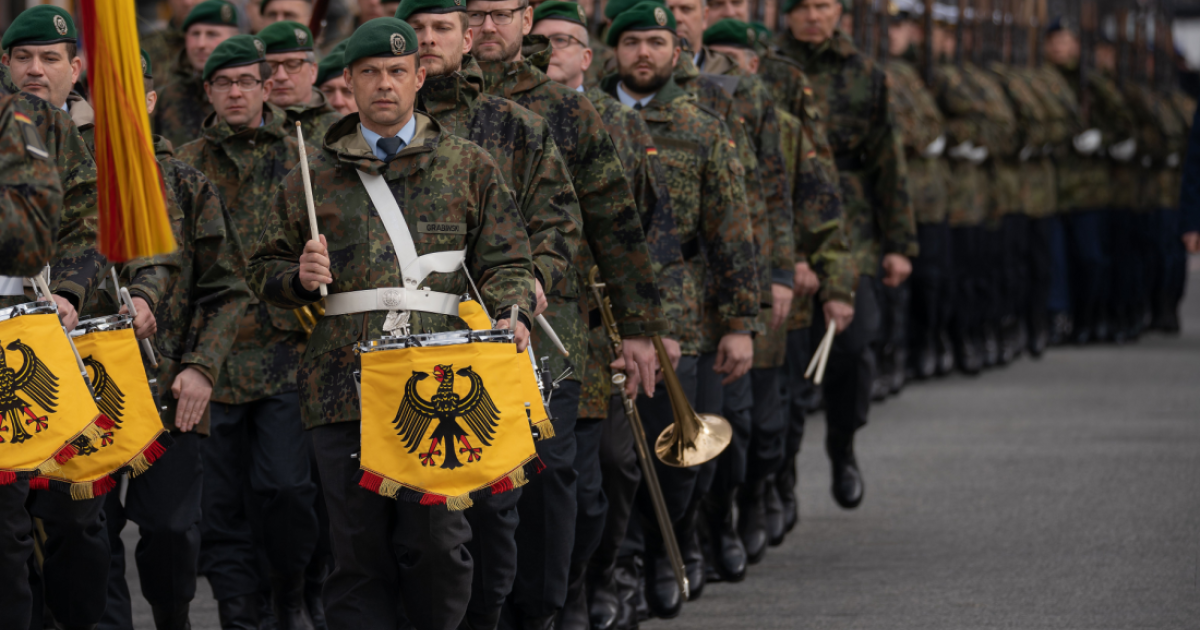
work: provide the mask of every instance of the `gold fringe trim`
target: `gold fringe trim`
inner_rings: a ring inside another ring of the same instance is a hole
[[[473,502],[468,493],[453,497],[448,497],[446,504],[447,511],[461,511],[473,506]]]
[[[93,486],[91,482],[82,482],[80,483],[72,483],[70,489],[71,498],[76,501],[94,499]]]
[[[38,466],[37,470],[40,474],[45,475],[57,473],[61,470],[61,466],[57,462],[53,456]]]
[[[400,483],[387,478],[383,478],[379,487],[378,494],[395,499],[402,487]]]
[[[524,466],[521,466],[509,474],[508,477],[511,481],[513,485],[513,489],[519,488],[528,483],[528,479],[524,470]]]
[[[144,453],[140,453],[127,464],[130,468],[129,477],[133,478],[147,471],[151,467],[151,463],[147,459]]]
[[[555,437],[555,429],[551,420],[547,420],[536,424],[535,425],[539,432],[539,441],[541,441]]]
[[[100,439],[103,435],[104,431],[94,423],[87,426],[80,435],[89,445],[93,442]]]

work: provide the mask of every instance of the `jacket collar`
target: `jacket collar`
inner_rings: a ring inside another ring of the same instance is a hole
[[[443,131],[441,125],[431,117],[419,111],[413,111],[416,118],[416,128],[412,142],[387,163],[379,159],[359,131],[360,118],[358,113],[349,114],[333,125],[325,137],[323,147],[328,157],[347,168],[351,168],[375,175],[383,175],[390,180],[410,176],[429,167],[435,151],[440,143]]]
[[[290,113],[302,114],[309,111],[317,111],[320,113],[333,112],[333,108],[329,105],[323,93],[314,87],[312,90],[312,95],[308,103],[292,105],[286,108],[286,111]]]
[[[673,77],[656,93],[652,99],[641,112],[643,119],[649,122],[669,122],[671,118],[671,105],[680,98],[689,98],[689,94],[677,84]],[[600,86],[603,91],[613,97],[617,99],[617,86],[620,80],[618,75],[610,75],[601,81]]]
[[[477,60],[484,89],[489,92],[511,99],[516,95],[530,91],[551,80],[543,73],[549,62],[550,50],[547,37],[530,35],[524,38],[522,60],[507,62]],[[531,54],[524,53],[527,48]]]
[[[443,125],[447,127],[446,131],[455,135],[466,137],[465,126],[469,120],[471,111],[481,95],[482,78],[477,65],[472,61],[468,66],[466,56],[463,68],[453,73],[437,77],[428,77],[418,94],[417,108],[435,118]]]
[[[831,54],[844,59],[849,57],[857,52],[852,39],[839,29],[836,29],[831,37],[820,44],[814,45],[799,41],[788,31],[783,32],[781,48],[790,56],[806,65],[824,55]]]
[[[151,136],[156,159],[160,160],[166,158],[173,157],[173,146],[170,141],[162,136],[156,134]]]
[[[94,125],[95,121],[95,114],[93,108],[83,96],[73,90],[68,96],[66,103],[69,115],[76,127],[82,131],[87,129]]]
[[[264,124],[260,127],[248,127],[240,129],[233,129],[226,121],[219,119],[215,111],[207,116],[202,126],[203,137],[216,144],[224,144],[245,141],[255,143],[260,140],[267,142],[289,135],[285,125],[286,119],[284,112],[277,107],[269,103],[264,103]]]

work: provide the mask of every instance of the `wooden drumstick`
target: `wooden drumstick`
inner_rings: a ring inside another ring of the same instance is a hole
[[[830,321],[828,325],[827,332],[824,340],[824,346],[816,372],[814,380],[814,385],[820,385],[822,382],[826,366],[832,347],[833,341],[833,337],[836,331],[836,322]]]
[[[131,295],[126,287],[120,287],[115,265],[111,269],[114,286],[117,289],[120,300],[127,308],[130,316],[136,319],[138,313],[136,308],[132,301]],[[159,368],[153,346],[149,339],[141,339],[140,346],[150,364],[155,368]]]
[[[830,321],[826,332],[814,353],[806,370],[804,376],[806,378],[812,378],[820,362],[820,358],[828,345],[832,343],[832,336],[830,331],[835,331],[836,329],[834,322]]]
[[[311,185],[306,148],[300,121],[296,125],[301,165],[301,173],[307,206],[307,210],[311,231],[311,239],[319,242],[320,238],[315,210],[315,204]],[[323,283],[319,283],[319,292],[322,297],[328,297],[327,286]]]
[[[53,304],[53,298],[47,283],[43,275],[40,272],[32,277],[32,281],[45,300],[49,301]],[[85,367],[79,354],[72,340],[71,341],[69,332],[63,326],[63,331],[67,336],[69,344],[76,359],[78,368],[87,383],[90,391],[92,386]]]

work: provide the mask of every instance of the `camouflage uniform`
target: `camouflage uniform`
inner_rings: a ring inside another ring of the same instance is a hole
[[[328,294],[403,285],[394,248],[355,169],[384,177],[404,212],[419,254],[466,249],[465,264],[490,313],[505,313],[515,304],[531,314],[535,302],[533,267],[524,221],[497,165],[481,148],[444,131],[438,121],[416,112],[416,128],[412,141],[387,163],[378,159],[357,128],[358,114],[345,117],[327,132],[322,150],[310,158],[312,187],[320,232],[328,240],[333,278]],[[314,428],[313,441],[330,505],[332,535],[341,537],[350,517],[373,535],[358,535],[353,546],[372,545],[380,538],[392,549],[391,537],[420,525],[407,542],[421,560],[398,567],[390,552],[363,557],[348,548],[337,551],[340,572],[356,570],[344,562],[370,563],[373,571],[391,571],[409,617],[422,627],[455,627],[461,619],[471,585],[471,563],[459,561],[473,532],[463,521],[463,513],[375,496],[356,498],[363,491],[350,487],[357,460],[338,457],[348,465],[335,471],[324,454],[335,448],[357,450],[358,430],[337,430],[338,424],[360,421],[360,408],[354,373],[360,365],[353,344],[383,336],[384,311],[322,317],[318,322],[298,371],[304,426]],[[300,173],[293,171],[274,200],[259,248],[250,264],[250,284],[258,294],[279,308],[291,309],[314,303],[320,294],[304,290],[298,281],[298,259],[311,236]],[[464,328],[457,317],[410,310],[412,330],[437,332]],[[432,274],[424,283],[434,291],[462,295],[470,290],[464,273]],[[454,234],[420,232],[419,222],[465,223],[466,232]],[[396,603],[380,601],[375,608],[358,614],[395,617]],[[334,574],[324,588],[334,590],[362,588]],[[342,627],[337,616],[345,610],[326,609],[330,627]],[[339,514],[338,503],[352,507],[355,513]],[[344,483],[346,496],[330,488]],[[480,500],[468,513],[484,508]],[[327,473],[337,475],[336,482],[328,480]],[[474,539],[489,532],[474,531]]]
[[[297,141],[286,126],[283,112],[272,105],[264,104],[264,126],[245,130],[234,130],[214,113],[204,123],[202,137],[179,148],[178,158],[205,174],[219,192],[233,219],[232,226],[243,251],[253,251],[268,219],[269,205],[280,179],[296,166],[299,159]],[[238,325],[237,339],[214,385],[213,402],[240,404],[296,390],[296,367],[304,350],[305,334],[296,316],[289,310],[252,300]]]
[[[947,219],[947,187],[949,176],[948,165],[942,155],[945,139],[943,117],[912,60],[911,52],[901,57],[890,59],[886,66],[890,88],[889,101],[894,111],[907,161],[909,193],[913,203],[921,254],[913,260],[909,319],[906,333],[909,368],[920,378],[927,378],[936,372],[939,340],[946,328],[951,294],[950,234]]]
[[[656,289],[650,255],[645,245],[645,236],[639,224],[637,210],[618,157],[595,109],[582,94],[552,81],[543,73],[552,52],[545,37],[529,36],[526,40],[523,60],[514,62],[477,62],[483,77],[483,92],[509,99],[545,118],[571,174],[583,217],[583,234],[590,249],[605,255],[594,257],[606,282],[620,332],[624,336],[652,334],[662,328],[661,304]],[[587,333],[581,322],[569,330],[555,330],[564,342],[582,348]],[[567,366],[558,352],[549,352],[552,374],[557,375]],[[582,278],[573,277],[570,291],[565,297],[581,298]],[[577,369],[574,379],[582,378]]]
[[[583,94],[550,80],[544,73],[552,52],[547,37],[527,36],[521,61],[479,63],[485,93],[510,99],[545,119],[568,166],[581,209],[583,237],[606,282],[620,334],[626,337],[653,334],[665,326],[651,259],[635,202],[618,155],[598,113]],[[519,509],[534,516],[532,523],[516,530],[518,548],[529,551],[517,555],[518,567],[509,603],[518,616],[541,618],[555,613],[565,602],[572,538],[563,531],[573,527],[575,489],[575,427],[581,383],[572,383],[552,399],[550,412],[556,417],[555,430],[571,433],[569,440],[538,442],[538,452],[548,469],[522,493]],[[583,315],[587,304],[580,275],[587,272],[580,247],[563,301],[549,305],[546,318],[570,324],[556,326],[556,332],[572,352],[573,380],[582,381],[588,331]],[[498,615],[508,568],[495,566],[497,574],[483,579],[490,593],[472,593],[472,610],[479,610],[478,601],[490,599],[486,607]],[[556,376],[565,366],[563,358],[542,340],[540,331],[535,331],[534,342],[539,355],[548,354],[551,374]],[[494,526],[480,523],[494,514],[489,510],[467,515],[474,526],[490,537]],[[492,545],[491,540],[481,540],[474,549]]]
[[[312,91],[311,100],[306,104],[298,104],[287,107],[284,111],[287,118],[287,128],[294,136],[296,123],[300,122],[306,144],[319,144],[324,135],[332,124],[340,120],[341,115],[328,104],[324,94],[314,87]]]
[[[146,52],[154,69],[165,76],[174,69],[174,64],[178,63],[185,49],[186,41],[185,32],[181,29],[182,19],[187,16],[179,16],[179,24],[174,20],[170,21],[161,28],[152,32],[141,38],[141,46]]]
[[[151,122],[155,132],[168,140],[174,146],[179,147],[202,136],[202,126],[214,110],[205,93],[201,70],[192,68],[185,51],[181,51],[158,92],[158,101]]]
[[[36,151],[44,151],[44,144],[33,125],[19,120],[14,114],[25,116],[16,97],[5,95],[0,97],[0,227],[0,258],[3,262],[0,272],[17,277],[30,276],[39,272],[55,253],[55,237],[61,217],[62,189],[57,172],[49,162],[47,155],[36,155]]]

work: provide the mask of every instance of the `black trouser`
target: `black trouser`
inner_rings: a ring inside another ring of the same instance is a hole
[[[1068,252],[1070,260],[1071,296],[1076,325],[1091,326],[1107,304],[1108,289],[1112,271],[1110,253],[1111,249],[1107,212],[1100,210],[1078,210],[1066,215]]]
[[[126,558],[121,532],[130,520],[139,526],[139,538],[135,553],[142,593],[151,606],[169,606],[190,602],[195,596],[200,537],[201,508],[204,468],[201,455],[203,437],[195,433],[172,432],[174,443],[148,471],[128,480],[125,501],[121,502],[119,491],[115,490],[105,496],[104,509],[107,519],[107,533],[111,547],[111,558],[108,569],[107,607],[100,628],[107,630],[129,630],[133,628],[130,592],[125,576]]]
[[[704,490],[712,492],[718,496],[725,496],[735,488],[742,486],[746,480],[749,451],[754,429],[754,409],[755,405],[753,377],[756,371],[752,370],[730,384],[722,386],[722,406],[720,411],[716,412],[724,416],[731,424],[733,431],[731,443],[719,456],[705,465],[711,468],[715,476]],[[698,486],[693,498],[698,499],[703,496]],[[715,381],[718,387],[723,376],[715,373]]]
[[[451,630],[457,628],[464,615],[471,592],[472,559],[465,546],[472,535],[463,512],[449,512],[445,506],[425,506],[384,497],[358,487],[354,480],[359,467],[360,423],[337,423],[312,429],[312,440],[330,516],[330,531],[335,567],[325,584],[323,595],[327,622],[331,629],[376,630],[395,630],[400,623],[399,600],[409,621],[419,630]]]
[[[672,522],[677,528],[686,512],[696,485],[700,467],[678,468],[667,466],[655,457],[653,462]],[[649,527],[651,532],[656,532],[658,526],[649,492],[642,483],[637,491],[634,512],[636,517],[630,519],[625,538],[619,553],[624,556],[641,554],[646,550],[648,536],[642,525]],[[657,393],[653,398],[639,397],[637,405],[643,422],[650,453],[654,452],[655,442],[660,433],[673,423],[673,413],[669,396]],[[700,358],[695,356],[685,356],[680,359],[676,372],[689,403],[697,410],[697,380]],[[660,544],[661,537],[656,533],[649,536],[651,544]]]
[[[855,432],[867,423],[870,400],[871,383],[874,369],[869,345],[879,334],[881,320],[877,296],[877,280],[869,276],[861,276],[856,294],[854,317],[850,327],[836,336],[828,359],[822,386],[826,409],[827,434],[846,441],[852,438]],[[818,331],[823,332],[826,328],[823,309],[815,309],[810,342],[814,349],[819,342]],[[793,426],[800,434],[796,439],[803,438],[804,418],[793,418]],[[807,365],[798,366],[802,373]]]
[[[607,422],[605,418],[581,418],[577,421],[575,430],[576,448],[574,467],[577,474],[575,536],[571,556],[569,581],[577,580],[600,544],[604,531],[609,505],[605,490],[602,461],[602,447]],[[622,403],[619,398],[610,403],[620,407]],[[666,394],[659,389],[659,395]]]
[[[1046,329],[1052,280],[1052,247],[1051,243],[1053,222],[1051,217],[1029,218],[1027,228],[1028,261],[1027,268],[1027,299],[1024,314],[1028,328],[1032,332]]]
[[[880,330],[874,343],[877,350],[886,349],[891,352],[906,350],[908,346],[908,311],[911,292],[910,283],[906,282],[897,287],[889,287],[881,284],[877,287],[879,290]]]
[[[1137,296],[1139,291],[1138,287],[1144,275],[1141,262],[1143,254],[1138,248],[1140,239],[1137,230],[1137,214],[1131,209],[1120,208],[1108,210],[1108,224],[1111,259],[1111,274],[1109,288],[1108,314],[1115,325],[1120,326],[1131,321],[1138,304]]]
[[[556,437],[536,442],[537,452],[546,468],[531,479],[523,489],[518,508],[520,523],[516,531],[517,553],[510,605],[518,617],[541,618],[554,614],[564,606],[567,593],[567,583],[572,551],[575,543],[576,497],[576,423],[580,400],[581,384],[577,381],[563,381],[553,393],[550,405]]]
[[[781,380],[786,367],[753,368],[750,373],[752,403],[752,431],[747,456],[744,477],[744,483],[752,484],[778,471],[784,462],[788,426],[781,394]]]
[[[781,388],[783,399],[781,412],[784,416],[785,433],[784,448],[784,462],[798,454],[801,446],[806,417],[805,405],[800,394],[809,383],[804,374],[811,359],[813,350],[818,342],[809,343],[813,330],[809,328],[789,330],[787,334],[787,352],[785,368],[786,381]]]
[[[106,602],[106,576],[109,563],[110,549],[103,510],[103,497],[74,502],[68,494],[48,490],[30,492],[26,502],[29,516],[40,519],[46,536],[42,569],[43,599],[58,625],[72,627],[87,627],[98,623],[103,615]],[[24,575],[24,572],[5,572],[3,589],[29,590],[27,579],[20,585],[10,583],[8,576]],[[27,490],[29,486],[23,482],[12,485]]]
[[[1158,269],[1157,278],[1154,287],[1155,303],[1158,308],[1172,310],[1177,308],[1183,297],[1187,274],[1187,253],[1182,241],[1181,212],[1176,208],[1161,208],[1157,213],[1158,217],[1157,228],[1158,245],[1155,263]]]
[[[986,256],[983,250],[983,229],[979,226],[959,226],[950,229],[952,246],[953,272],[953,312],[951,320],[951,330],[957,344],[968,338],[975,338],[980,332],[986,300],[986,278],[981,272],[981,268],[986,272]]]
[[[1001,229],[1004,253],[1004,288],[1002,294],[1004,298],[1000,306],[1000,316],[1007,322],[1015,323],[1018,316],[1023,317],[1028,308],[1029,296],[1029,265],[1030,261],[1029,242],[1029,216],[1015,212],[1003,216]]]
[[[603,525],[603,530],[589,564],[589,579],[594,582],[607,580],[615,565],[629,526],[634,507],[634,502],[641,480],[641,470],[632,431],[625,414],[621,396],[613,396],[610,400],[608,417],[603,421],[599,459],[601,468],[603,496],[608,503]],[[665,391],[660,388],[656,390],[655,398],[668,398]]]
[[[33,553],[34,547],[32,520],[26,507],[26,501],[29,496],[28,482],[23,480],[0,486],[0,576],[4,576],[4,581],[0,588],[0,628],[14,628],[21,630],[29,627],[32,616],[33,598],[29,580],[28,562]]]
[[[716,352],[700,355],[697,365],[696,390],[694,408],[697,413],[725,414],[726,389],[721,382],[725,375],[714,372]],[[711,488],[716,477],[719,462],[721,458],[717,457],[698,466],[697,478],[692,491],[692,502],[699,501]],[[749,410],[752,401],[737,401],[737,406],[747,406],[744,415],[739,411],[734,418],[728,418],[734,433],[742,433],[742,442],[748,443],[750,423]],[[747,398],[750,387],[746,386]],[[731,387],[738,384],[731,382]]]
[[[1006,280],[1007,276],[1003,238],[1003,234],[999,226],[989,226],[982,228],[982,255],[975,260],[975,272],[983,281],[980,286],[982,291],[981,312],[982,323],[994,330],[998,328],[999,321],[1006,309],[1007,291]]]
[[[211,432],[202,449],[207,476],[203,494],[204,520],[202,524],[203,569],[218,600],[256,593],[263,583],[257,549],[264,549],[271,571],[283,575],[301,574],[308,565],[317,542],[316,485],[312,482],[310,444],[300,420],[298,393],[291,392],[240,405],[211,404]]]
[[[922,351],[935,351],[937,334],[948,326],[949,304],[951,297],[952,263],[951,255],[950,228],[945,221],[941,223],[917,225],[920,255],[913,259],[913,271],[910,279],[909,343],[917,355]]]

